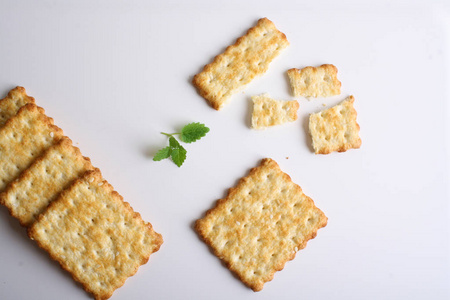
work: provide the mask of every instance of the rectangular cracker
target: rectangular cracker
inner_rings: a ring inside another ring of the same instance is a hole
[[[114,290],[122,286],[127,278],[135,274],[140,266],[146,263],[152,253],[158,251],[163,241],[161,235],[154,231],[151,224],[143,221],[139,213],[134,212],[130,205],[117,193],[109,183],[102,179],[101,173],[97,170],[87,172],[82,178],[76,180],[70,187],[61,193],[60,197],[51,203],[45,212],[38,216],[37,221],[30,226],[28,232],[31,239],[35,240],[41,248],[49,252],[51,258],[59,262],[63,269],[67,270],[77,282],[81,283],[85,290],[94,295],[95,299],[108,299],[113,294]]]
[[[267,158],[262,160],[260,165],[252,169],[248,175],[240,180],[236,187],[230,189],[227,197],[218,201],[216,207],[207,211],[205,217],[196,221],[195,228],[199,235],[218,257],[240,278],[242,282],[255,291],[260,291],[263,287],[264,283],[272,280],[275,272],[283,269],[286,262],[293,259],[297,251],[304,248],[308,240],[315,237],[318,230],[327,225],[327,218],[322,211],[315,206],[313,200],[304,194],[299,186],[291,181],[290,177],[282,171],[274,160]]]
[[[325,64],[318,67],[313,67],[309,66],[300,70],[294,68],[287,71],[288,76],[292,92],[295,97],[327,97],[340,94],[341,83],[337,78],[337,68],[331,64]]]
[[[0,128],[4,125],[8,119],[17,114],[18,110],[25,105],[29,103],[35,103],[34,98],[27,95],[25,88],[21,87],[16,87],[10,91],[6,97],[0,100]]]
[[[235,44],[228,47],[225,52],[215,57],[213,62],[205,66],[202,72],[194,76],[193,83],[200,95],[208,101],[214,109],[220,110],[232,94],[236,93],[249,83],[257,76],[264,74],[267,70],[271,61],[285,48],[290,44],[284,34],[278,30],[272,22],[266,18],[262,18],[257,23],[257,25],[249,29],[246,34],[238,39]]]
[[[252,129],[264,129],[268,127],[278,125],[297,120],[297,111],[299,107],[298,101],[281,101],[273,99],[266,93],[261,95],[252,96],[253,105],[252,122]]]
[[[72,146],[72,141],[67,138],[63,138],[59,143],[51,147],[27,169],[20,174],[20,176],[7,187],[6,191],[0,194],[0,203],[6,206],[9,210],[11,215],[18,219],[23,226],[28,226],[35,221],[36,217],[45,210],[49,203],[53,201],[60,193],[64,189],[87,171],[93,169],[89,159],[82,156],[78,148]]]
[[[21,172],[29,167],[33,161],[37,158],[47,149],[58,142],[63,136],[62,130],[53,124],[53,120],[45,115],[43,109],[33,104],[27,104],[19,109],[18,113],[7,121],[4,126],[0,128],[0,192],[3,192],[8,184],[18,177]]]
[[[312,139],[313,147],[316,154],[328,154],[334,151],[343,152],[353,148],[359,148],[361,145],[361,140],[359,136],[360,127],[356,120],[357,116],[357,113],[353,106],[354,100],[354,96],[349,96],[339,104],[323,111],[310,115],[309,125],[309,129]]]

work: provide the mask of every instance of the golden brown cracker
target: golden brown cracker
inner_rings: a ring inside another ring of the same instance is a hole
[[[252,96],[253,105],[252,122],[252,128],[257,129],[264,129],[268,127],[278,125],[297,120],[297,111],[299,107],[298,101],[281,101],[273,99],[267,94],[261,94],[263,95]]]
[[[208,101],[214,109],[219,110],[231,96],[253,80],[257,76],[264,74],[267,70],[271,61],[285,48],[290,44],[284,34],[278,30],[272,22],[266,18],[262,18],[257,23],[257,25],[249,29],[246,34],[238,39],[235,44],[228,47],[225,52],[215,57],[214,61],[204,67],[203,71],[194,76],[193,83],[200,95]]]
[[[356,120],[357,116],[357,113],[353,105],[354,101],[354,96],[349,96],[344,101],[337,105],[321,112],[310,115],[309,125],[309,129],[312,139],[313,147],[316,154],[328,154],[334,151],[343,152],[353,148],[359,148],[361,145],[361,140],[359,136],[360,127]]]
[[[331,64],[325,64],[318,67],[313,67],[309,66],[302,69],[291,69],[287,71],[288,76],[293,94],[296,97],[327,97],[340,94],[341,83],[337,78],[337,68]]]
[[[255,291],[261,290],[265,282],[272,280],[275,272],[283,269],[286,262],[294,258],[297,251],[305,247],[308,240],[315,237],[318,230],[327,225],[327,218],[322,211],[315,206],[313,200],[304,194],[299,186],[293,182],[287,174],[281,171],[278,165],[274,160],[267,158],[262,160],[260,165],[252,169],[248,175],[240,180],[236,187],[230,189],[227,197],[218,201],[216,207],[208,211],[204,218],[197,220],[195,227],[200,236],[211,248],[215,255],[221,259],[244,283]]]
[[[28,231],[30,238],[35,240],[41,248],[47,251],[53,259],[59,262],[63,269],[67,270],[77,282],[81,283],[85,290],[94,295],[95,299],[108,299],[116,289],[122,286],[127,278],[135,274],[140,266],[146,263],[152,253],[158,251],[163,241],[162,236],[154,231],[150,223],[143,221],[139,213],[134,212],[130,205],[117,193],[109,183],[102,179],[101,173],[97,170],[87,172],[82,178],[77,180],[54,201],[50,204],[46,211],[39,216],[36,222],[32,224]]]

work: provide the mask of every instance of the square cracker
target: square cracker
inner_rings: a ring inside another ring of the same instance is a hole
[[[328,154],[334,151],[343,152],[353,148],[359,148],[361,144],[361,140],[359,136],[360,127],[356,121],[357,113],[353,106],[354,100],[354,96],[349,96],[339,104],[321,112],[310,115],[309,125],[309,129],[312,139],[313,147],[316,154]]]
[[[290,177],[285,173],[281,171],[277,163],[271,159],[262,159],[260,166],[253,168],[248,175],[240,180],[236,187],[230,189],[227,197],[218,201],[216,207],[207,211],[205,217],[196,221],[195,228],[201,237],[212,249],[215,255],[221,259],[244,283],[255,291],[261,291],[265,282],[272,280],[275,272],[283,269],[286,262],[293,259],[297,251],[305,247],[308,240],[315,237],[318,230],[327,225],[327,218],[322,211],[315,206],[313,200],[304,194],[299,186],[291,181]]]
[[[19,109],[18,113],[7,121],[4,126],[0,128],[0,192],[3,192],[8,184],[18,177],[21,172],[29,167],[35,159],[51,146],[57,143],[63,136],[62,130],[53,124],[53,120],[45,115],[43,109],[33,104],[27,104]]]
[[[252,128],[257,129],[264,129],[268,127],[282,124],[288,122],[292,122],[297,120],[297,111],[299,107],[298,101],[281,101],[273,99],[267,94],[261,94],[263,95],[252,96],[252,100],[254,104],[253,108],[252,119]]]
[[[325,64],[318,67],[313,67],[309,66],[302,69],[291,69],[287,71],[287,74],[289,79],[292,92],[295,97],[327,97],[340,94],[341,83],[337,78],[337,68],[331,64]]]
[[[0,127],[4,125],[8,119],[17,114],[20,108],[29,103],[33,103],[35,102],[34,98],[27,95],[25,88],[21,87],[16,87],[10,91],[6,97],[0,100]]]
[[[228,47],[225,52],[215,57],[213,62],[205,66],[202,72],[194,76],[193,83],[200,95],[208,101],[214,109],[220,110],[231,95],[237,92],[250,82],[257,76],[264,74],[267,70],[271,61],[285,48],[290,44],[284,34],[278,30],[272,22],[266,18],[262,18],[257,23],[257,25],[249,29],[246,34],[238,39],[235,44]]]
[[[51,147],[27,169],[20,174],[20,176],[7,187],[6,191],[0,194],[0,203],[7,206],[12,216],[16,217],[23,226],[28,226],[35,221],[36,217],[45,210],[49,203],[55,199],[61,191],[70,185],[74,180],[82,175],[87,171],[93,169],[89,159],[82,156],[78,148],[74,147],[71,140],[67,138],[63,138],[58,144]]]
[[[158,251],[163,241],[161,235],[154,231],[151,224],[143,221],[139,213],[134,212],[130,205],[117,193],[109,183],[103,180],[100,171],[96,169],[85,174],[82,178],[78,179],[55,200],[50,204],[45,212],[38,216],[37,221],[30,226],[28,232],[30,238],[35,240],[41,248],[49,252],[50,256],[60,264],[62,268],[68,271],[76,281],[80,282],[86,291],[92,293],[96,299],[108,299],[113,294],[114,290],[122,286],[127,278],[135,274],[140,266],[146,263],[152,253]]]

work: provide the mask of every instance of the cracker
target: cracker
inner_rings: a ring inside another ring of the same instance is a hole
[[[252,96],[252,100],[254,104],[253,108],[252,121],[252,128],[257,129],[264,129],[268,127],[282,124],[288,122],[292,122],[297,120],[297,111],[299,107],[299,103],[296,101],[281,101],[273,99],[267,94],[263,94],[256,96]]]
[[[340,94],[341,83],[337,78],[337,68],[331,64],[325,64],[318,67],[313,67],[309,66],[302,69],[291,69],[287,71],[287,74],[289,79],[292,92],[295,97],[327,97]]]
[[[145,264],[152,253],[158,251],[163,241],[161,235],[154,231],[151,224],[143,221],[139,213],[134,212],[130,205],[116,192],[110,184],[102,179],[100,171],[96,169],[85,174],[82,178],[78,179],[55,200],[48,207],[29,228],[28,233],[31,239],[35,240],[41,248],[49,252],[50,256],[72,275],[75,280],[81,283],[86,291],[93,294],[96,299],[108,299],[116,289],[123,285],[126,279],[136,273],[140,265]]]
[[[257,25],[249,29],[246,34],[238,39],[235,44],[228,47],[225,52],[215,57],[213,62],[205,66],[202,72],[194,76],[193,83],[200,95],[208,101],[214,109],[220,110],[227,101],[232,95],[240,90],[257,76],[264,74],[267,70],[271,61],[285,48],[290,44],[284,34],[278,30],[272,22],[266,18],[262,18],[257,23]]]
[[[29,103],[35,103],[34,98],[27,95],[25,88],[21,87],[16,87],[10,91],[6,97],[0,100],[0,127],[4,125],[8,119],[17,114],[18,110],[25,105]]]
[[[36,217],[45,210],[49,203],[56,199],[60,192],[71,184],[74,180],[82,175],[87,171],[93,169],[89,159],[82,156],[78,148],[72,146],[72,141],[67,138],[63,138],[58,144],[51,147],[27,169],[21,173],[18,179],[12,182],[0,196],[0,203],[7,206],[12,216],[16,217],[23,226],[28,226],[35,221]]]
[[[33,104],[25,104],[16,115],[10,118],[0,130],[0,192],[3,192],[8,184],[18,177],[21,172],[29,167],[33,161],[41,155],[46,149],[55,144],[62,138],[63,134],[62,130],[53,124],[53,120],[45,115],[43,109]]]
[[[321,112],[310,115],[309,125],[309,129],[312,139],[312,143],[316,154],[328,154],[334,151],[343,152],[353,148],[359,148],[361,144],[361,140],[359,136],[360,127],[356,121],[357,113],[353,106],[354,100],[354,96],[349,96],[344,101],[337,105]]]
[[[315,206],[313,200],[304,194],[299,186],[291,181],[290,177],[282,171],[274,160],[267,158],[262,160],[261,164],[250,171],[249,175],[241,179],[236,187],[230,189],[227,197],[218,201],[216,207],[208,211],[205,217],[196,221],[195,228],[201,237],[212,249],[215,255],[221,259],[241,280],[246,285],[256,291],[261,291],[265,282],[272,280],[275,272],[283,269],[286,262],[294,258],[297,251],[305,247],[308,240],[315,237],[318,230],[327,225],[327,218],[322,211]]]

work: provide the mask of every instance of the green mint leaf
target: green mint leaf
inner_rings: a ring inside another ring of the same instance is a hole
[[[191,143],[196,141],[200,139],[206,135],[210,130],[210,129],[203,124],[201,123],[195,122],[186,125],[182,128],[180,137],[183,142],[187,143]]]
[[[153,159],[153,161],[162,161],[160,160],[165,159],[171,156],[172,148],[170,147],[166,147],[158,151],[155,155]]]
[[[181,147],[180,143],[172,136],[169,139],[169,144],[171,148],[177,148]]]
[[[184,149],[181,145],[177,148],[173,149],[171,153],[171,157],[174,163],[179,167],[182,165],[186,158],[186,156],[187,152],[185,148]]]

